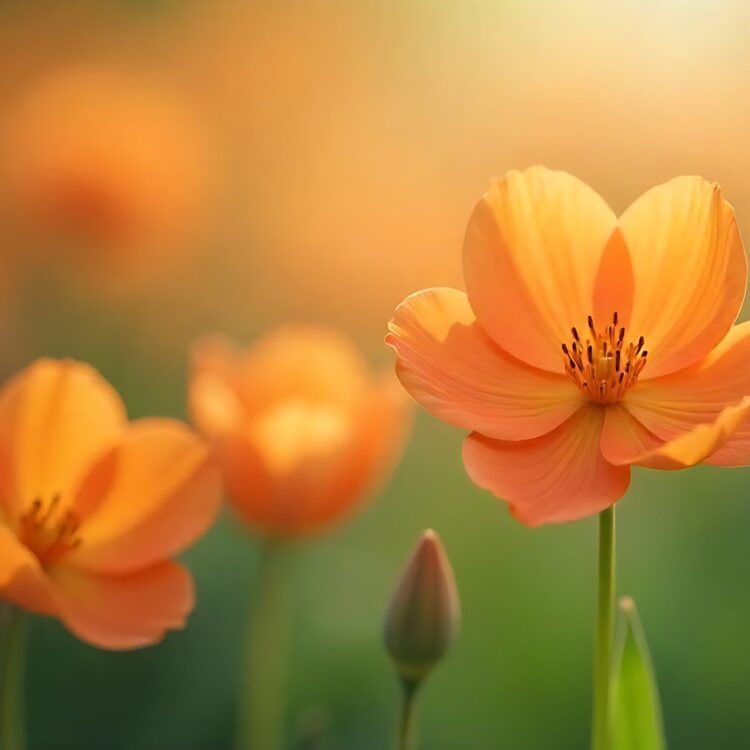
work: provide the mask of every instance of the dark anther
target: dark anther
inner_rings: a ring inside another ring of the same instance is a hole
[[[619,334],[618,341],[618,343],[622,343],[624,339],[625,332],[625,328],[621,327]]]
[[[571,332],[575,340],[576,341],[580,343],[580,338],[576,328],[574,326],[571,330]]]
[[[587,355],[589,362],[589,363],[593,364],[593,348],[590,344],[587,348]]]
[[[621,352],[619,349],[616,351],[615,358],[615,368],[618,372],[620,368]]]
[[[617,326],[618,320],[618,315],[617,311],[615,311],[613,317],[613,322],[615,327]]]

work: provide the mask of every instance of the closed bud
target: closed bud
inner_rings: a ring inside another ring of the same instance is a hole
[[[386,647],[394,661],[400,676],[405,682],[415,683],[420,681],[445,653],[457,634],[460,617],[460,608],[454,574],[443,546],[437,534],[429,529],[421,537],[405,568],[394,592],[386,617],[384,635]]]

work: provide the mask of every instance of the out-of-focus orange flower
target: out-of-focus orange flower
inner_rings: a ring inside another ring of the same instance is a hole
[[[108,649],[130,649],[154,643],[168,630],[182,627],[194,601],[192,577],[184,568],[169,559],[201,536],[211,524],[220,503],[220,482],[206,446],[185,425],[168,419],[144,419],[129,423],[122,403],[115,391],[89,366],[75,362],[39,360],[8,382],[0,392],[0,596],[27,610],[59,618],[68,629],[84,641]]]
[[[25,253],[31,247],[63,262],[76,264],[76,270],[93,271],[117,277],[124,271],[148,275],[163,267],[164,261],[186,251],[206,214],[212,187],[213,160],[207,137],[175,93],[149,79],[93,66],[75,66],[56,70],[32,86],[10,106],[4,119],[0,181],[5,211],[17,230],[16,242]]]
[[[197,428],[212,440],[230,501],[245,520],[268,535],[282,537],[304,535],[331,523],[353,508],[374,485],[381,482],[399,454],[408,422],[408,406],[390,372],[374,379],[360,354],[345,337],[330,329],[307,326],[286,326],[272,332],[244,353],[219,340],[208,340],[195,347],[190,392],[190,410]]]
[[[473,431],[464,444],[463,461],[472,480],[508,500],[515,516],[528,525],[576,519],[608,508],[627,491],[631,465],[677,470],[702,462],[723,466],[750,464],[750,322],[733,326],[745,295],[747,260],[731,207],[723,198],[719,186],[697,177],[681,177],[647,191],[618,218],[592,189],[566,173],[535,167],[495,182],[470,216],[463,256],[467,294],[453,289],[430,289],[407,298],[396,311],[387,340],[398,354],[397,372],[404,386],[426,409],[445,421]]]

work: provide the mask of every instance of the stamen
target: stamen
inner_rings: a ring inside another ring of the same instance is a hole
[[[47,566],[57,561],[71,550],[79,546],[82,540],[78,535],[80,521],[73,511],[68,510],[60,517],[55,518],[62,498],[56,493],[45,506],[41,498],[35,498],[26,513],[20,517],[19,539],[37,558],[42,566]]]
[[[587,339],[584,347],[576,326],[570,329],[573,339],[570,343],[563,343],[561,347],[565,360],[564,368],[567,374],[579,388],[597,403],[608,404],[618,401],[630,387],[634,385],[647,362],[648,352],[645,348],[645,339],[641,335],[636,342],[631,341],[626,344],[626,326],[619,326],[619,313],[614,311],[611,321],[600,331],[596,330],[593,315],[587,315],[587,321],[591,337]]]

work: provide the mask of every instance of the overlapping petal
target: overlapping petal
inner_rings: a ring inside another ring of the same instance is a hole
[[[463,462],[472,481],[508,501],[513,514],[526,525],[535,526],[545,523],[575,520],[600,511],[610,506],[624,494],[629,484],[630,470],[625,466],[615,466],[605,460],[600,450],[600,438],[604,417],[604,409],[593,405],[583,407],[573,416],[549,434],[531,440],[514,442],[494,440],[473,432],[464,442]]]
[[[449,423],[490,437],[508,440],[528,439],[547,433],[569,417],[582,405],[584,396],[564,374],[558,375],[527,365],[506,353],[489,337],[478,323],[465,294],[453,289],[431,289],[410,296],[397,308],[386,339],[398,355],[396,371],[403,386],[428,412]],[[562,357],[558,356],[560,368],[562,374]]]
[[[117,393],[93,368],[81,363],[70,361],[39,360],[9,381],[0,392],[0,463],[3,469],[3,501],[7,515],[16,518],[37,498],[46,502],[59,494],[61,509],[71,504],[75,490],[92,463],[118,440],[126,424],[125,409]]]
[[[619,221],[631,258],[635,280],[635,295],[630,329],[636,335],[644,335],[649,353],[649,364],[642,377],[651,378],[677,371],[694,363],[711,351],[728,332],[739,311],[745,294],[747,262],[732,208],[724,199],[718,185],[697,177],[681,177],[647,191],[626,210]]]
[[[602,434],[602,452],[608,461],[616,465],[636,464],[642,466],[665,470],[683,469],[701,463],[724,446],[738,428],[750,415],[750,396],[737,403],[726,407],[720,411],[713,421],[699,424],[668,441],[661,440],[648,430],[623,406],[608,409]]]
[[[725,339],[706,357],[696,364],[670,375],[641,382],[624,396],[623,404],[634,418],[660,442],[669,441],[695,429],[698,425],[714,423],[725,408],[737,404],[750,393],[750,323],[743,323],[733,328]],[[750,463],[750,423],[743,421],[717,454],[707,459],[709,463],[724,465],[742,465]],[[619,451],[620,456],[628,456],[628,451]]]
[[[569,340],[571,326],[581,326],[593,310],[594,288],[604,251],[615,234],[613,251],[606,256],[616,267],[627,263],[620,238],[616,235],[617,219],[605,201],[587,185],[571,175],[537,166],[522,172],[510,172],[505,178],[494,183],[474,210],[468,224],[463,251],[464,277],[470,302],[482,326],[499,345],[515,357],[540,368],[561,372],[560,343]],[[614,310],[629,306],[630,300],[612,299]],[[606,286],[613,274],[603,273],[600,281]],[[627,294],[627,286],[616,288]]]
[[[221,500],[219,475],[211,463],[207,445],[183,424],[167,419],[144,419],[132,423],[119,445],[92,470],[96,474],[104,464],[104,472],[112,474],[97,507],[84,524],[85,543],[70,554],[69,564],[101,573],[120,573],[148,567],[183,550],[205,533],[217,514]],[[78,501],[87,504],[91,502],[84,492]]]
[[[84,641],[110,650],[129,650],[153,644],[161,640],[167,631],[184,627],[185,620],[194,603],[193,583],[190,574],[178,564],[166,560],[136,573],[123,576],[107,576],[93,575],[70,566],[61,566],[51,573],[60,618],[71,631]]]

